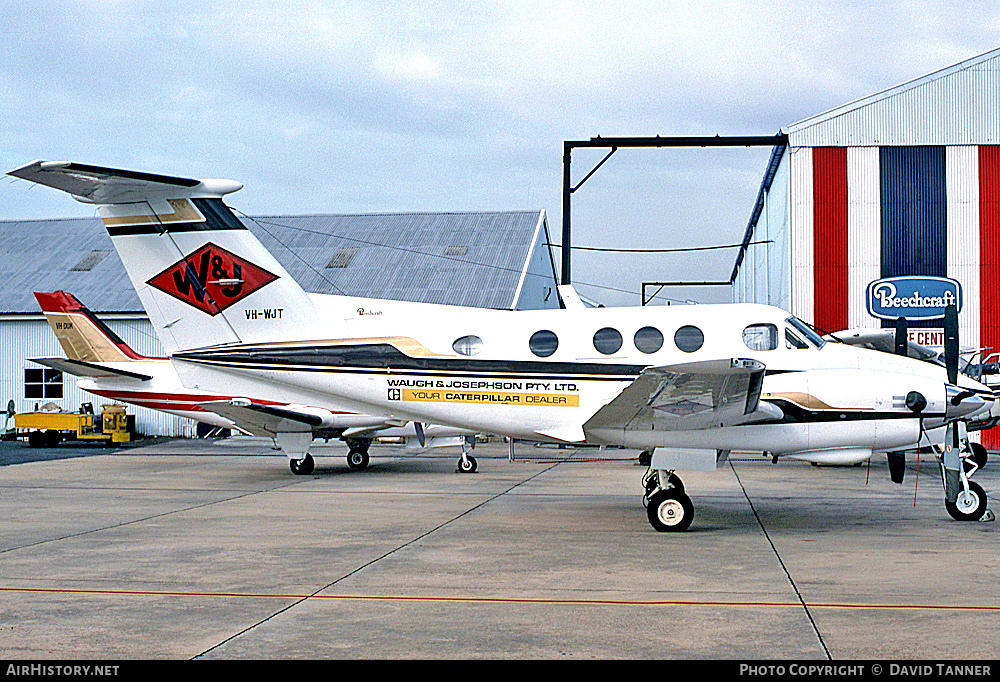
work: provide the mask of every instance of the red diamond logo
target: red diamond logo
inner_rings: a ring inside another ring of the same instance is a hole
[[[213,316],[278,278],[279,277],[210,242],[199,249],[147,281],[148,284],[168,294]]]

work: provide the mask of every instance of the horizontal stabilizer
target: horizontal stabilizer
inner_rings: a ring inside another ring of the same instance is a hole
[[[142,381],[151,381],[152,376],[105,365],[77,360],[61,358],[32,358],[30,361],[76,376],[91,378],[127,378]]]
[[[122,204],[146,201],[157,196],[218,197],[242,188],[242,183],[226,180],[199,180],[68,162],[36,161],[8,172],[9,175],[45,185],[68,193],[81,202],[100,204]]]

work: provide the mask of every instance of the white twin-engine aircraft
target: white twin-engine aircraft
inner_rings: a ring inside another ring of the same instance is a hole
[[[35,292],[35,297],[67,357],[31,358],[34,362],[80,377],[77,386],[95,395],[192,419],[217,427],[235,429],[251,435],[273,438],[280,448],[283,442],[292,442],[289,460],[293,474],[312,474],[314,462],[302,440],[338,438],[348,446],[347,463],[352,470],[366,469],[370,461],[369,448],[375,437],[401,438],[409,451],[461,445],[464,452],[458,463],[458,472],[471,473],[477,469],[476,459],[467,453],[475,435],[470,431],[439,426],[408,423],[340,410],[323,409],[259,399],[247,401],[226,392],[190,389],[183,386],[169,358],[139,355],[69,292],[59,291],[50,293]]]
[[[824,341],[808,325],[778,308],[752,304],[586,309],[580,304],[545,311],[501,311],[305,293],[222,201],[223,196],[243,186],[233,181],[187,179],[63,162],[33,162],[8,174],[66,191],[79,200],[95,205],[184,387],[239,396],[231,404],[245,407],[263,399],[422,423],[441,424],[525,440],[618,445],[652,451],[644,498],[650,523],[661,532],[687,529],[695,512],[675,470],[714,470],[732,450],[764,452],[819,463],[858,463],[877,453],[917,447],[924,429],[952,425],[940,449],[946,506],[955,519],[978,519],[986,510],[986,493],[970,479],[968,439],[960,439],[959,422],[991,408],[995,397],[989,388],[953,370],[910,358]]]

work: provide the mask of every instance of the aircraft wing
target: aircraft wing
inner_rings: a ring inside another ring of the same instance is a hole
[[[311,432],[313,428],[321,425],[323,421],[320,416],[289,408],[255,403],[251,401],[235,400],[231,401],[213,401],[201,403],[201,407],[232,421],[242,429],[256,436],[266,436],[271,437],[280,432]]]
[[[129,378],[141,381],[151,381],[152,376],[101,364],[63,358],[31,358],[30,361],[76,376],[91,378]]]
[[[756,360],[734,358],[647,368],[613,400],[595,413],[585,425],[584,429],[663,430],[692,430],[745,423],[759,419],[758,409],[765,366]]]

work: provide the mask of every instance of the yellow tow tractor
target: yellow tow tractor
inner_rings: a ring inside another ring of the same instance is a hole
[[[95,414],[91,403],[84,403],[78,412],[63,412],[54,404],[50,403],[43,407],[55,408],[48,410],[44,409],[27,413],[14,414],[15,428],[19,435],[25,434],[30,447],[53,447],[63,440],[103,441],[108,445],[130,442],[130,432],[125,408],[120,405],[103,405],[99,419]]]

